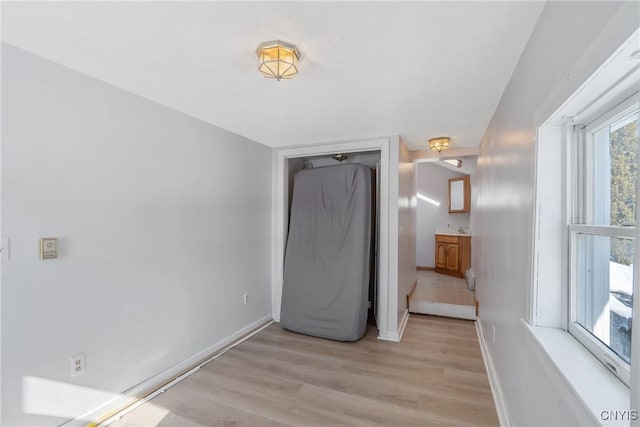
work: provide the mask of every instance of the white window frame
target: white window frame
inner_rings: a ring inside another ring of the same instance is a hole
[[[607,111],[640,88],[640,61],[632,61],[638,49],[639,28],[631,35],[589,76],[584,76],[584,82],[577,87],[566,87],[566,92],[573,91],[566,98],[552,97],[533,114],[533,121],[536,131],[533,181],[535,194],[531,214],[534,219],[531,252],[531,280],[527,314],[523,324],[531,339],[541,364],[558,379],[557,386],[566,393],[566,403],[577,414],[585,412],[582,424],[600,425],[605,422],[601,418],[602,408],[640,409],[640,345],[634,345],[631,350],[631,380],[628,387],[569,332],[569,270],[569,224],[584,222],[570,216],[579,210],[574,208],[575,198],[570,197],[576,184],[568,179],[573,157],[574,123],[591,123],[584,118],[597,116],[593,112]],[[635,230],[634,285],[634,294],[640,296],[640,227]],[[633,300],[632,342],[640,344],[640,297]],[[640,202],[640,186],[636,196]],[[640,427],[640,420],[631,424]]]
[[[593,175],[589,158],[594,155],[592,151],[593,146],[592,135],[606,126],[616,119],[638,108],[640,96],[636,93],[621,101],[612,108],[598,111],[580,124],[574,124],[573,139],[567,146],[568,154],[573,153],[566,178],[570,184],[571,193],[566,201],[571,220],[568,226],[569,273],[568,312],[568,331],[628,387],[630,383],[630,366],[611,349],[577,322],[578,255],[578,239],[580,234],[607,237],[617,237],[635,239],[635,227],[625,227],[589,224],[594,221],[591,215],[593,202],[592,198],[594,183],[590,179]],[[636,186],[640,186],[640,176],[637,177]],[[637,206],[636,213],[636,224],[639,210]],[[640,313],[634,313],[634,317],[640,315]]]

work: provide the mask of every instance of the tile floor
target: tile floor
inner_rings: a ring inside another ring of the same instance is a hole
[[[475,320],[476,316],[476,306],[475,293],[469,290],[465,280],[451,276],[439,274],[432,271],[418,271],[418,282],[415,290],[409,302],[409,313],[424,314],[457,318],[471,320]]]
[[[471,306],[475,306],[475,293],[469,290],[466,281],[463,279],[441,274],[431,271],[418,271],[418,279],[416,289],[411,299],[420,301],[460,305]]]

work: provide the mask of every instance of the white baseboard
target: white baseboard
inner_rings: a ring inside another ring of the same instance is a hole
[[[182,380],[208,362],[219,353],[236,345],[273,323],[272,316],[268,315],[254,322],[231,335],[177,364],[165,370],[124,392],[105,404],[91,411],[62,424],[65,427],[95,426],[93,421],[105,419],[113,421],[123,415],[122,409],[130,406],[138,401],[142,403],[152,396],[154,391],[159,389],[163,391],[167,388]],[[146,399],[141,401],[141,396],[151,395]],[[102,424],[108,424],[105,420]],[[134,408],[129,408],[127,412]]]
[[[484,363],[488,376],[489,382],[497,412],[499,423],[501,427],[512,427],[504,397],[491,356],[488,349],[480,320],[478,318],[475,322],[478,339]]]
[[[398,330],[399,331],[379,331],[378,339],[388,341],[397,342],[401,342],[402,337],[408,321],[410,315],[408,309],[404,311]]]
[[[410,311],[413,313],[435,315],[471,320],[476,320],[476,306],[470,306],[424,301],[414,300],[412,299],[410,303]]]
[[[410,316],[409,311],[410,310],[406,309],[403,314],[403,316],[401,320],[398,332],[398,342],[400,342],[404,333],[407,324]]]
[[[398,342],[397,339],[392,339],[392,336],[396,334],[389,331],[378,330],[378,333],[377,340]]]

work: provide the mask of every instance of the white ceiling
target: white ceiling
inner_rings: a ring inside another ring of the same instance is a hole
[[[2,3],[2,37],[4,41],[210,123],[270,146],[282,146],[400,134],[412,149],[424,148],[427,138],[445,134],[453,137],[452,147],[477,147],[543,7],[544,2],[435,2],[135,2]],[[259,75],[255,49],[260,42],[277,38],[296,44],[301,51],[300,73],[293,80],[277,82]]]

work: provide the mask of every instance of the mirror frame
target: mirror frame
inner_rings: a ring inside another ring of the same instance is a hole
[[[449,194],[448,201],[448,213],[468,213],[470,210],[470,177],[467,175],[454,178],[448,179],[448,190]],[[463,209],[457,210],[451,210],[451,192],[452,182],[463,181]]]

